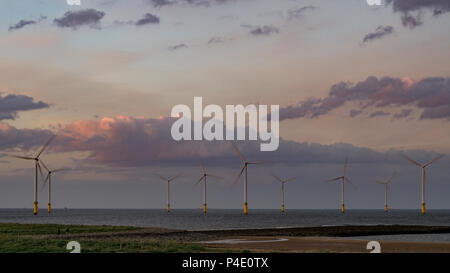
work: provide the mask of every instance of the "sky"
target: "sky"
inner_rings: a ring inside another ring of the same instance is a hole
[[[238,140],[237,145],[248,160],[264,160],[267,164],[249,167],[249,208],[278,208],[280,204],[280,186],[271,175],[297,178],[286,186],[286,208],[309,209],[338,208],[340,201],[340,185],[323,181],[341,175],[346,157],[349,162],[347,173],[358,189],[346,187],[346,206],[351,209],[376,209],[384,206],[384,188],[374,182],[387,179],[395,172],[391,187],[390,202],[393,208],[414,209],[420,208],[420,169],[400,156],[402,152],[424,164],[440,154],[447,155],[427,168],[426,203],[429,208],[450,209],[450,156],[450,58],[449,49],[450,3],[446,0],[385,0],[382,6],[369,6],[365,0],[130,0],[81,0],[81,6],[69,6],[65,0],[0,1],[0,208],[30,208],[33,200],[33,164],[7,155],[34,155],[53,134],[58,135],[41,157],[50,168],[72,168],[53,177],[53,207],[94,208],[165,208],[166,184],[157,177],[183,174],[171,186],[172,208],[201,208],[202,189],[193,185],[201,176],[198,155],[203,159],[207,171],[225,178],[208,182],[208,208],[242,208],[242,180],[232,185],[242,163],[228,141],[174,141],[170,135],[172,107],[179,104],[193,105],[194,96],[202,96],[205,105],[254,104],[280,105],[280,146],[276,152],[260,152],[258,143]],[[40,205],[45,207],[47,195],[44,189],[38,193]]]

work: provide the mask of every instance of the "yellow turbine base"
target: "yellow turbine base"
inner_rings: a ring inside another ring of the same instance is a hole
[[[422,203],[421,210],[421,211],[423,215],[427,212],[426,211],[425,203]]]
[[[38,202],[34,202],[33,205],[33,211],[34,215],[37,215],[38,213]]]
[[[385,208],[385,212],[388,212],[388,206],[386,204]]]
[[[167,208],[167,212],[170,212],[170,205],[168,203]]]
[[[207,211],[207,205],[205,204],[203,204],[203,211],[206,215]]]
[[[345,213],[345,207],[343,203],[341,206],[341,212],[344,213]]]
[[[48,213],[51,213],[51,205],[52,204],[48,203]]]
[[[284,214],[285,211],[285,208],[284,203],[281,208],[281,210]]]
[[[244,215],[247,215],[248,213],[248,204],[246,203],[244,203]]]

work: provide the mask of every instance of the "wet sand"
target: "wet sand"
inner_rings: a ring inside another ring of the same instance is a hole
[[[366,247],[369,240],[342,239],[338,238],[320,237],[302,237],[246,236],[232,237],[230,242],[218,243],[202,242],[209,249],[220,251],[225,249],[235,252],[240,252],[246,250],[253,252],[277,252],[300,253],[368,253],[372,250],[367,250]],[[450,253],[450,243],[405,242],[391,241],[380,241],[381,253]],[[233,241],[238,238],[240,241]],[[286,240],[276,240],[278,239],[288,239]]]

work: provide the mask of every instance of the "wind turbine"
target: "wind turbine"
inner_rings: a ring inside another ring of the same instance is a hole
[[[234,142],[231,142],[238,155],[242,161],[243,162],[243,166],[240,172],[237,177],[233,183],[234,184],[239,180],[243,173],[244,173],[244,215],[247,215],[248,213],[247,193],[247,169],[248,165],[253,165],[262,164],[265,162],[250,162],[246,161],[242,154],[240,152],[238,148]]]
[[[281,209],[284,214],[285,210],[284,195],[284,187],[285,183],[289,182],[295,179],[294,177],[284,180],[280,179],[279,177],[274,174],[272,176],[279,182],[281,183]]]
[[[70,170],[69,168],[64,168],[52,170],[50,170],[42,160],[40,162],[45,169],[48,173],[46,179],[45,179],[42,187],[44,188],[48,180],[48,212],[50,215],[51,211],[51,176],[53,173]]]
[[[344,197],[344,186],[345,182],[348,182],[352,187],[356,189],[356,187],[345,175],[348,160],[346,157],[346,159],[343,170],[343,175],[339,177],[328,180],[327,182],[341,181],[341,210],[343,214],[345,212]]]
[[[160,178],[166,182],[167,182],[167,211],[170,212],[170,182],[177,178],[182,174],[180,173],[170,178],[165,177],[160,175],[158,175]]]
[[[388,212],[388,195],[389,185],[392,179],[395,175],[395,171],[387,181],[377,181],[376,183],[380,184],[385,185],[385,212]]]
[[[401,155],[407,160],[411,162],[411,163],[420,167],[422,171],[421,174],[421,197],[422,201],[421,208],[422,214],[425,214],[426,212],[425,199],[425,168],[430,165],[444,156],[445,155],[440,155],[427,163],[423,165],[407,156],[407,155],[402,153]]]
[[[222,179],[222,177],[213,174],[207,173],[206,173],[203,163],[200,157],[199,156],[200,165],[202,173],[202,175],[195,185],[198,185],[202,180],[203,182],[203,211],[206,215],[207,210],[206,197],[206,185],[207,177],[213,177],[218,179]]]
[[[11,156],[16,158],[28,160],[34,160],[35,162],[35,166],[34,187],[34,194],[33,211],[34,215],[38,215],[38,170],[39,172],[43,181],[44,179],[43,174],[39,162],[39,158],[44,151],[55,137],[55,135],[53,135],[41,149],[40,149],[35,157],[12,155]]]

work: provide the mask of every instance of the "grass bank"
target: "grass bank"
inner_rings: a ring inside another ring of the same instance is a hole
[[[72,225],[40,224],[18,224],[0,223],[0,253],[67,253],[71,251],[66,249],[67,243],[72,240],[78,241],[81,246],[81,252],[86,253],[139,253],[141,252],[146,253],[151,252],[156,253],[183,252],[202,252],[206,250],[198,244],[191,243],[191,244],[168,241],[127,239],[78,239],[60,239],[56,237],[48,238],[41,235],[59,235],[63,236],[68,234],[77,236],[77,235],[101,233],[110,232],[108,233],[134,231],[142,229],[138,227],[118,226],[94,226]]]

